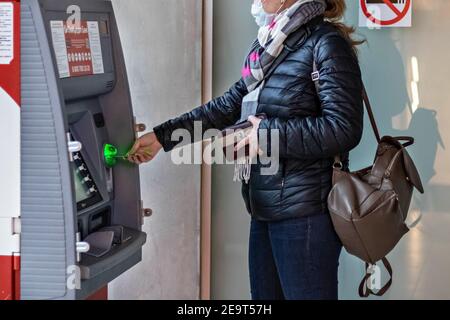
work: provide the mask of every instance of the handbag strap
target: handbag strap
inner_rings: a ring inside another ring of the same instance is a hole
[[[414,137],[406,136],[396,136],[392,137],[390,136],[386,136],[382,138],[382,141],[392,141],[394,142],[400,147],[406,148],[414,144],[415,140]]]
[[[378,143],[378,145],[381,141],[381,138],[377,124],[375,118],[371,104],[364,83],[362,84],[363,90],[363,98],[364,104],[366,107],[371,124],[375,136]]]
[[[382,259],[382,261],[389,274],[390,279],[388,281],[381,289],[376,292],[375,292],[370,288],[367,285],[367,281],[371,278],[372,274],[367,271],[369,269],[369,265],[370,264],[366,263],[366,274],[359,286],[359,294],[361,298],[366,298],[372,295],[380,297],[384,295],[389,289],[392,285],[393,281],[393,270],[390,263],[386,257]]]

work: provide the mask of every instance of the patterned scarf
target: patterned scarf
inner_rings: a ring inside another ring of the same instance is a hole
[[[254,43],[245,61],[242,71],[242,76],[249,93],[243,98],[242,105],[240,122],[247,120],[249,116],[256,114],[260,93],[265,84],[264,79],[265,74],[269,71],[273,63],[283,50],[285,41],[290,35],[298,30],[304,25],[316,17],[322,15],[326,9],[326,4],[325,0],[298,0],[293,5],[276,16],[272,23],[259,29],[258,38]],[[246,157],[237,162],[235,166],[234,180],[244,181],[248,182],[250,178],[250,172],[251,160]]]
[[[289,8],[282,12],[267,26],[261,27],[258,33],[258,38],[253,45],[250,52],[245,61],[242,71],[242,76],[249,93],[244,99],[242,107],[241,117],[241,121],[246,120],[251,115],[255,115],[258,104],[257,102],[259,97],[260,90],[264,85],[264,76],[270,69],[273,63],[283,50],[285,41],[289,36],[311,20],[325,12],[326,6],[325,0],[299,0]]]

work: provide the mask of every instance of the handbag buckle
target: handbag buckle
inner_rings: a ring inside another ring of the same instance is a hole
[[[334,169],[338,169],[342,170],[343,168],[343,163],[340,161],[338,161],[334,163],[333,166]]]

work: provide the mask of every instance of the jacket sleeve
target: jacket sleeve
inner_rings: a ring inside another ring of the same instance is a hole
[[[358,60],[349,43],[341,35],[333,33],[322,37],[317,44],[313,54],[320,76],[318,88],[318,95],[321,105],[321,116],[296,117],[288,119],[270,118],[262,121],[259,128],[259,135],[270,133],[270,130],[279,130],[279,158],[297,158],[304,159],[327,158],[348,152],[358,145],[362,137],[364,116],[361,73]],[[273,140],[270,144],[273,149]]]
[[[215,129],[222,130],[233,124],[239,119],[241,111],[241,106],[243,98],[248,92],[243,78],[232,86],[224,95],[213,100],[208,103],[178,117],[156,126],[153,130],[158,140],[161,144],[166,152],[171,150],[182,141],[172,141],[172,133],[178,129],[185,129],[190,133],[191,143],[196,142],[194,131],[194,123],[198,121],[202,123],[202,134],[209,129]]]

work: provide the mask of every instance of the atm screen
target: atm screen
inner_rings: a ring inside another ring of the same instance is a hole
[[[74,161],[72,164],[72,169],[74,181],[75,196],[77,204],[77,209],[80,211],[89,207],[101,201],[102,200],[101,196],[93,179],[88,169],[86,164],[83,160],[81,153],[77,152],[78,153],[74,153]]]

